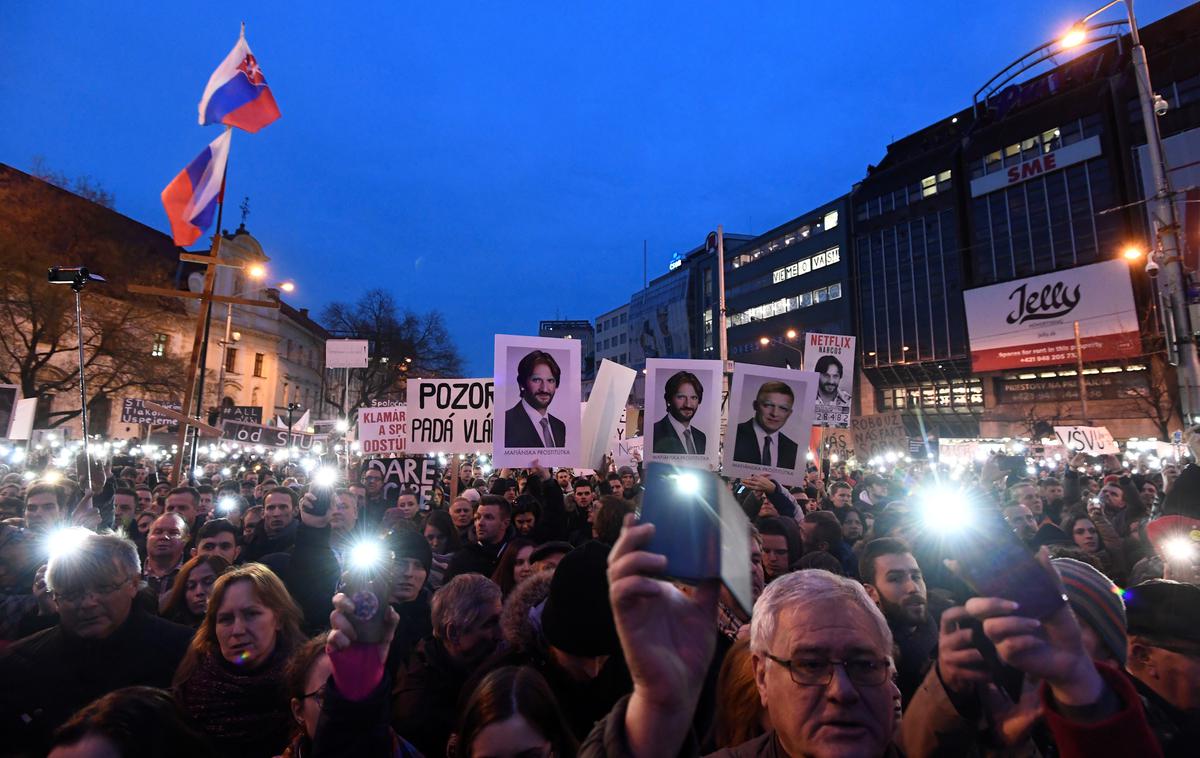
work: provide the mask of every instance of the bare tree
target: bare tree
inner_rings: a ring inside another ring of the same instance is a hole
[[[1168,364],[1163,353],[1153,353],[1146,356],[1148,369],[1146,373],[1146,384],[1126,390],[1130,408],[1135,414],[1149,419],[1156,425],[1161,439],[1166,440],[1170,439],[1170,427],[1172,423],[1179,423],[1180,407],[1177,376],[1175,368]]]
[[[78,176],[73,179],[61,172],[53,170],[47,166],[44,156],[38,155],[31,161],[30,174],[33,176],[107,208],[112,209],[115,205],[115,196],[92,177],[87,175]]]
[[[463,361],[447,330],[442,315],[436,311],[420,314],[408,309],[400,309],[391,295],[382,289],[374,289],[367,292],[355,303],[332,303],[322,313],[321,322],[330,332],[338,337],[369,340],[371,360],[367,369],[354,369],[350,408],[365,406],[376,400],[390,399],[400,402],[407,377],[452,377],[461,375]],[[326,401],[344,414],[342,385],[327,386]]]

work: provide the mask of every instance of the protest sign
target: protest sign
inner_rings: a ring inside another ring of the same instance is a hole
[[[10,429],[14,412],[21,394],[18,385],[5,384],[0,386],[0,436],[12,438]]]
[[[901,414],[897,413],[883,413],[870,416],[856,417],[851,420],[851,428],[855,445],[855,455],[860,462],[866,462],[873,458],[889,452],[904,454],[908,450],[907,435]]]
[[[304,452],[311,451],[315,435],[304,433],[289,433],[289,429],[278,427],[270,427],[225,419],[221,423],[221,438],[227,440],[249,445],[263,445],[269,447],[285,448],[293,447]]]
[[[15,407],[11,415],[8,431],[8,438],[12,440],[28,440],[31,436],[36,413],[37,398],[24,398],[16,401]]]
[[[643,459],[644,437],[638,437],[626,438],[618,442],[614,451],[614,467],[618,469],[623,466],[636,467],[638,462]]]
[[[805,451],[810,437],[818,374],[811,372],[735,363],[729,403],[729,420],[724,447],[723,472],[726,476],[746,477],[755,474],[764,474],[783,484],[797,484],[802,483],[806,469]]]
[[[701,468],[716,469],[719,460],[720,416],[721,395],[723,380],[720,361],[648,359],[646,367],[646,417],[651,426],[648,430],[651,443],[646,452],[648,462],[676,463]]]
[[[436,481],[437,469],[437,460],[426,456],[405,456],[401,457],[385,457],[368,460],[363,463],[362,472],[372,469],[382,472],[384,479],[385,502],[394,502],[401,487],[412,487],[418,489],[421,503],[425,503]]]
[[[263,411],[261,407],[255,406],[235,406],[221,407],[221,418],[255,424],[262,424]]]
[[[538,461],[543,467],[578,466],[587,465],[580,459],[581,419],[581,344],[580,340],[504,335],[496,335],[494,361],[495,405],[504,411],[494,416],[493,456],[496,467],[527,467]]]
[[[602,362],[590,396],[583,411],[581,441],[582,448],[581,459],[584,464],[594,469],[601,466],[603,456],[611,450],[613,441],[623,436],[624,430],[622,423],[630,391],[636,378],[636,371],[606,359]]]
[[[122,402],[121,415],[120,419],[121,423],[135,424],[148,424],[152,426],[166,426],[170,429],[177,430],[179,422],[169,417],[161,414],[146,406],[144,400],[139,398],[124,398]],[[170,401],[164,401],[158,404],[175,411],[182,412],[182,407],[181,403]]]
[[[837,461],[846,461],[856,454],[853,432],[847,429],[824,429],[822,437],[822,443],[823,453],[821,457],[834,462],[833,456],[837,455]]]
[[[363,455],[396,455],[406,452],[408,422],[405,405],[394,405],[377,408],[359,408],[357,420],[357,438]]]
[[[855,336],[806,333],[805,338],[805,348],[804,355],[806,364],[820,376],[813,422],[818,426],[848,428],[850,416],[854,375],[854,360]]]
[[[407,451],[411,453],[491,453],[493,449],[492,431],[493,427],[494,384],[491,378],[469,379],[419,379],[408,382],[411,409],[408,420],[408,438]]]
[[[1054,431],[1060,443],[1070,450],[1091,455],[1119,455],[1121,451],[1106,427],[1070,426],[1055,426]]]

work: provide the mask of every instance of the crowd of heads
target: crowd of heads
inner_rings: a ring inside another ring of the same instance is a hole
[[[640,465],[583,473],[566,469],[492,470],[476,461],[453,461],[430,488],[390,480],[385,470],[365,464],[322,490],[296,465],[245,461],[227,478],[211,467],[191,481],[178,483],[145,462],[109,471],[88,491],[69,476],[53,481],[9,473],[0,480],[0,671],[12,685],[0,701],[0,729],[12,733],[17,755],[103,743],[122,756],[170,740],[183,755],[306,753],[334,730],[340,703],[372,701],[388,717],[361,738],[363,749],[457,755],[522,754],[573,755],[626,730],[632,744],[643,744],[641,697],[657,691],[646,649],[709,673],[680,689],[694,741],[712,750],[770,738],[787,755],[836,755],[853,742],[868,756],[895,748],[920,753],[942,738],[926,718],[937,709],[996,708],[987,688],[1004,672],[1054,678],[1005,655],[1004,640],[987,638],[998,616],[955,563],[957,537],[982,523],[1003,531],[1044,564],[1067,600],[1080,650],[1127,679],[1154,724],[1200,707],[1200,490],[1195,466],[1148,469],[1111,459],[1062,461],[1021,471],[996,458],[954,470],[912,460],[866,471],[843,464],[811,464],[802,482],[789,487],[762,475],[728,483],[749,524],[751,607],[742,607],[726,587],[711,596],[707,628],[652,637],[661,618],[687,621],[686,606],[703,606],[709,591],[654,568],[635,525],[644,494]],[[372,640],[379,658],[345,656],[360,635],[365,565],[388,618]],[[696,411],[703,390],[684,372],[667,384],[668,411],[683,421]],[[778,429],[791,407],[790,394],[765,384],[754,405],[760,425]],[[533,402],[556,379],[552,360],[521,366]],[[628,623],[637,614],[621,600],[641,580],[642,604],[663,603],[660,620]],[[1006,745],[1054,751],[1057,733],[1032,728]],[[703,666],[686,658],[696,634],[718,640]],[[132,639],[157,639],[157,656],[143,657]],[[1166,727],[1153,731],[1161,747],[1173,738]],[[57,677],[93,684],[51,687]],[[964,740],[991,740],[964,726]],[[673,733],[667,717],[654,739]],[[1116,686],[1117,707],[1129,693]]]

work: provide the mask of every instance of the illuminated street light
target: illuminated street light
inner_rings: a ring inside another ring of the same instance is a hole
[[[1122,252],[1122,256],[1129,261],[1135,261],[1141,259],[1144,254],[1142,250],[1136,246],[1130,245],[1125,248]]]
[[[260,264],[252,264],[244,270],[249,277],[256,279],[263,279],[266,275],[266,268]]]
[[[767,337],[764,336],[759,339],[760,344],[764,346],[764,347],[770,344],[771,340]]]
[[[279,284],[279,288],[283,291],[289,293],[293,292],[296,287],[294,283],[290,281],[286,281]]]
[[[1061,44],[1064,49],[1068,49],[1076,47],[1086,41],[1086,29],[1081,25],[1074,25],[1066,32],[1061,39]]]
[[[796,339],[798,335],[797,331],[794,329],[789,329],[786,333],[787,339],[792,340]]]

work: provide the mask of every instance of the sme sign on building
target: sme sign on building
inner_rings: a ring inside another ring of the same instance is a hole
[[[973,372],[983,372],[1071,363],[1076,360],[1074,324],[1079,323],[1081,352],[1085,362],[1136,356],[1141,353],[1140,334],[1127,265],[1121,259],[1108,261],[965,291],[964,296]]]

